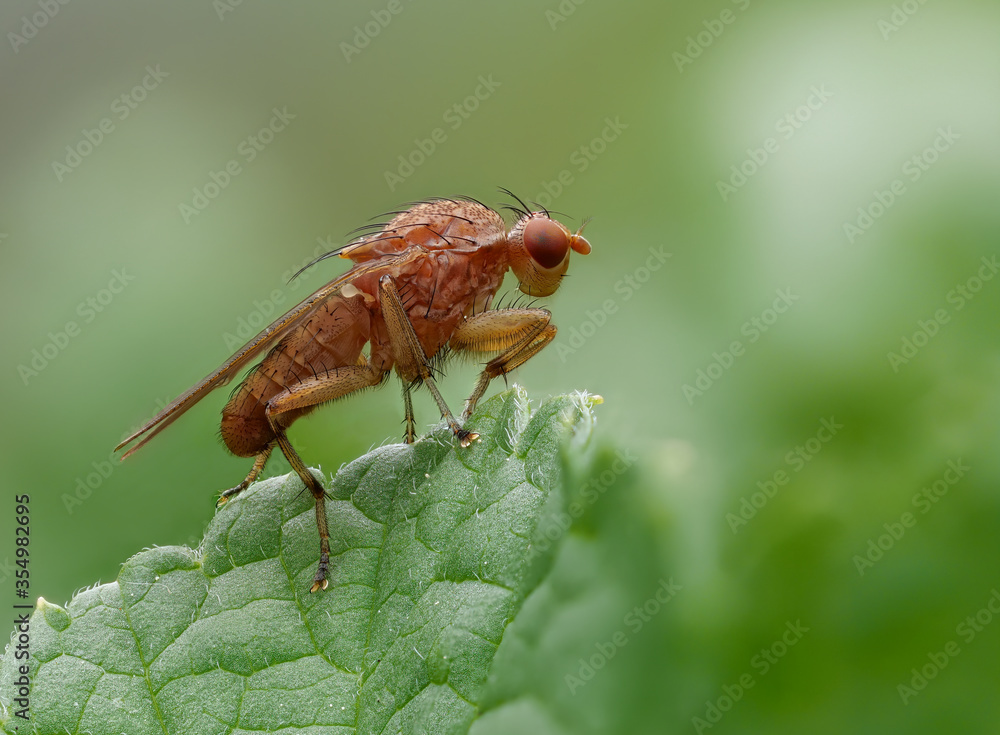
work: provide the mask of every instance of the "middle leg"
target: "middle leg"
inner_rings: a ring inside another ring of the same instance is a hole
[[[452,432],[459,438],[462,447],[466,447],[479,438],[478,434],[464,430],[461,425],[454,417],[439,391],[434,380],[430,364],[399,296],[398,291],[391,276],[385,275],[379,279],[379,296],[386,325],[390,339],[390,346],[397,369],[403,380],[419,381],[427,386]]]

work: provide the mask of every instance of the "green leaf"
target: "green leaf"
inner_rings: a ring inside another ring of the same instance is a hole
[[[28,663],[32,733],[234,733],[294,731],[308,733],[466,733],[480,713],[494,657],[507,629],[551,565],[556,546],[542,536],[565,504],[559,450],[569,435],[576,454],[590,438],[592,400],[583,394],[550,398],[532,415],[522,389],[516,387],[484,403],[471,423],[482,439],[464,451],[445,433],[436,433],[414,445],[383,446],[342,468],[335,476],[327,505],[331,531],[331,586],[325,593],[308,594],[318,551],[312,499],[294,474],[257,483],[216,513],[199,550],[168,546],[144,551],[125,562],[116,582],[79,592],[64,610],[40,598],[30,621],[31,658],[20,662],[9,646],[0,666],[0,716],[6,733],[29,729],[17,713],[19,666]]]

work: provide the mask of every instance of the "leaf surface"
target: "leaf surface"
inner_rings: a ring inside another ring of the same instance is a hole
[[[255,484],[217,513],[199,550],[164,546],[139,553],[123,565],[117,581],[82,591],[64,609],[40,599],[31,620],[31,724],[37,733],[190,733],[466,733],[478,714],[494,656],[506,630],[551,563],[551,544],[537,544],[548,514],[562,506],[560,449],[569,434],[577,446],[589,439],[592,416],[586,395],[553,397],[531,414],[524,392],[516,387],[485,402],[472,421],[482,440],[464,451],[441,431],[413,445],[385,445],[343,467],[335,476],[327,506],[331,532],[331,586],[324,594],[308,594],[319,550],[312,502],[294,474]],[[0,713],[6,732],[27,731],[26,722],[16,716],[18,663],[9,648],[0,667]]]

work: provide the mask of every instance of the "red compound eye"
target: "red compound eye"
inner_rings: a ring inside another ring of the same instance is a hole
[[[525,247],[532,258],[541,268],[550,269],[556,267],[566,258],[570,245],[568,235],[564,228],[554,221],[546,218],[535,218],[526,224],[523,234],[523,240]]]

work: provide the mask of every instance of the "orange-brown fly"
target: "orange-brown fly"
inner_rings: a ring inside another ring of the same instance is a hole
[[[544,211],[532,211],[525,205],[510,207],[519,217],[509,231],[501,214],[477,201],[465,198],[432,200],[416,204],[343,248],[316,260],[337,254],[354,262],[353,268],[314,293],[266,328],[216,370],[186,392],[118,446],[115,451],[139,439],[122,457],[127,458],[212,390],[225,384],[267,349],[266,355],[244,378],[222,411],[221,434],[228,449],[238,456],[255,458],[252,469],[242,483],[222,494],[220,505],[246,488],[258,477],[276,445],[315,498],[316,518],[320,539],[320,559],[311,592],[328,587],[329,539],[324,490],[291,445],[285,431],[297,418],[332,400],[382,383],[393,368],[402,380],[407,443],[415,441],[415,424],[410,393],[419,384],[427,387],[450,428],[464,448],[478,438],[455,419],[436,387],[430,362],[445,348],[455,352],[492,354],[465,405],[462,423],[470,416],[492,379],[517,368],[547,345],[557,333],[547,310],[536,308],[490,308],[508,268],[518,277],[521,291],[535,297],[555,293],[568,266],[570,250],[586,255],[592,248],[579,231],[574,234]]]

